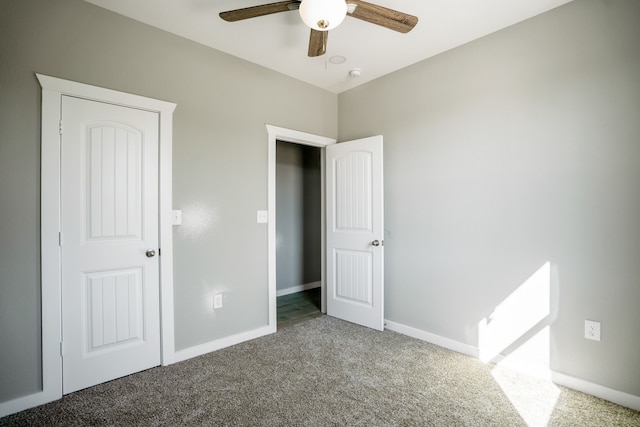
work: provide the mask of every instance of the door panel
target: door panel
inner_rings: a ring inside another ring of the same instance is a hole
[[[327,210],[327,314],[349,321],[379,330],[384,329],[383,236],[384,232],[383,215],[383,181],[382,136],[368,138],[331,145],[326,148]]]
[[[90,340],[87,346],[87,353],[93,353],[112,348],[117,345],[130,344],[144,339],[143,329],[144,311],[142,296],[142,272],[140,268],[135,269],[90,273],[84,275],[85,292],[87,297],[82,299],[86,306],[82,308],[86,316],[85,322]]]
[[[160,364],[159,282],[159,257],[145,255],[148,249],[158,252],[158,114],[151,112],[64,96],[62,103],[61,249],[62,269],[63,393],[68,393],[155,366]]]
[[[368,251],[355,252],[357,251],[335,249],[334,253],[335,255],[335,298],[339,300],[343,300],[354,303],[359,303],[372,307],[372,253]]]
[[[86,217],[88,221],[88,239],[141,239],[142,204],[141,197],[143,193],[142,182],[142,132],[117,123],[101,123],[91,125],[87,131],[87,181],[88,199]]]

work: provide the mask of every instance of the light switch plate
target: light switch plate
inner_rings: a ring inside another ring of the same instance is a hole
[[[268,211],[264,210],[258,210],[257,213],[257,223],[267,223],[268,221]]]
[[[222,308],[223,304],[223,295],[221,294],[216,294],[215,296],[214,294],[213,308],[215,309]]]
[[[172,213],[172,224],[175,225],[181,225],[182,223],[182,211],[180,210],[173,210]]]

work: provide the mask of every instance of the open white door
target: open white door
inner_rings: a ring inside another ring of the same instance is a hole
[[[383,237],[384,233],[383,212],[383,140],[382,135],[368,138],[331,145],[326,147],[326,213],[327,227],[326,231],[327,251],[327,314],[345,320],[378,330],[384,330],[384,275],[383,268],[384,260]]]
[[[62,96],[61,219],[63,366],[63,390],[64,394],[160,365],[159,267],[158,256],[159,233],[158,222],[158,174],[159,118],[158,113],[66,96]]]

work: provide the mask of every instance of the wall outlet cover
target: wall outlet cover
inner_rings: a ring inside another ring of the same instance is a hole
[[[595,321],[585,320],[585,338],[597,341],[601,341],[601,326],[600,322]]]

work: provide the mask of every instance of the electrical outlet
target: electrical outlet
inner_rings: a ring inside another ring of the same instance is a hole
[[[600,341],[601,337],[601,326],[600,322],[585,320],[585,338],[597,341]]]
[[[264,210],[258,210],[257,213],[257,223],[267,223],[268,221],[268,211]]]
[[[216,294],[218,295],[214,295],[213,306],[214,309],[222,308],[223,304],[223,295],[221,294]]]

